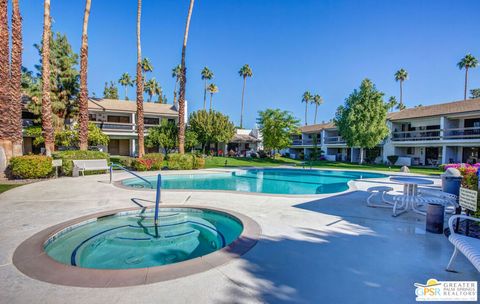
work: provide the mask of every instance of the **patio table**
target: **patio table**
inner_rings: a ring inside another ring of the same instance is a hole
[[[421,178],[409,177],[391,177],[390,180],[394,182],[400,183],[404,185],[404,195],[394,197],[394,201],[400,202],[405,205],[404,209],[399,213],[397,213],[396,208],[396,203],[394,207],[393,215],[396,216],[409,210],[410,209],[415,212],[419,214],[425,215],[425,212],[420,210],[415,207],[415,204],[422,205],[426,203],[427,201],[418,196],[418,185],[426,185],[433,184],[433,181]]]

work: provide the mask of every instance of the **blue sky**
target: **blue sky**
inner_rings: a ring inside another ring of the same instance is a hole
[[[220,92],[214,96],[214,108],[228,114],[238,125],[241,99],[242,80],[238,75],[239,68],[247,62],[252,67],[253,77],[247,81],[244,126],[254,127],[258,111],[271,107],[292,111],[303,122],[304,110],[300,95],[306,90],[320,94],[326,102],[320,107],[317,121],[328,120],[333,117],[335,110],[364,78],[369,77],[386,96],[398,95],[399,88],[393,77],[395,71],[404,67],[409,73],[410,79],[405,83],[404,97],[407,107],[462,99],[464,74],[455,64],[468,52],[480,58],[480,25],[474,13],[480,11],[480,1],[454,0],[406,0],[400,1],[344,0],[197,0],[194,8],[187,50],[187,96],[190,111],[203,107],[203,83],[199,74],[205,65],[215,72],[214,82],[218,85]],[[93,0],[89,28],[89,90],[101,97],[105,81],[117,80],[124,71],[134,75],[136,59],[136,0]],[[153,75],[160,83],[172,103],[174,80],[171,76],[171,69],[180,62],[184,26],[189,0],[143,0],[142,39],[143,56],[150,58],[154,66]],[[84,0],[52,1],[53,30],[66,33],[74,49],[78,52],[80,45]],[[32,46],[41,40],[43,13],[43,1],[20,1],[24,23],[24,65],[32,69],[39,59],[37,51]],[[470,72],[470,88],[480,87],[480,67]],[[313,123],[313,106],[309,112],[309,123]],[[130,89],[130,99],[134,99],[134,90]]]

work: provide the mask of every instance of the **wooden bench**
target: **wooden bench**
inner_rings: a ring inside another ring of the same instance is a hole
[[[92,171],[107,170],[107,173],[110,168],[108,164],[106,159],[94,159],[90,160],[73,160],[73,173],[72,175],[76,177],[79,176],[80,171],[84,177],[84,171]]]

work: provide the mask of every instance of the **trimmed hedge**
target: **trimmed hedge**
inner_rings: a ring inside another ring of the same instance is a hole
[[[10,167],[11,173],[14,178],[26,179],[37,178],[44,178],[49,176],[53,173],[52,159],[51,157],[36,155],[26,155],[24,156],[14,157],[10,159]]]
[[[201,157],[190,154],[186,154],[182,155],[177,153],[173,153],[168,155],[168,168],[172,170],[187,170],[204,168],[205,164],[205,159]]]
[[[97,151],[88,151],[73,150],[69,151],[62,151],[53,153],[53,158],[58,159],[62,159],[62,171],[64,175],[72,176],[73,168],[73,160],[94,159],[106,159],[109,163],[109,154],[103,152]]]

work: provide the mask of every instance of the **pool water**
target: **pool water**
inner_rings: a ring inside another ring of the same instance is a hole
[[[164,265],[175,263],[202,256],[220,249],[228,245],[238,238],[243,229],[241,222],[232,216],[225,213],[201,209],[183,208],[161,208],[159,214],[159,224],[156,228],[153,222],[153,210],[125,212],[110,216],[92,220],[64,229],[49,239],[44,245],[45,252],[56,261],[64,264],[86,268],[109,269],[117,269],[140,268]]]
[[[249,170],[243,170],[227,173],[190,174],[174,175],[163,175],[161,185],[162,189],[184,189],[207,190],[225,190],[263,193],[278,194],[319,194],[340,192],[349,189],[348,182],[352,180],[370,178],[381,178],[386,177],[386,175],[374,173],[351,171],[305,170],[293,169],[253,169]],[[137,188],[150,188],[150,185],[138,178],[133,178],[122,181],[123,186]],[[145,177],[154,185],[156,185],[157,176]]]

